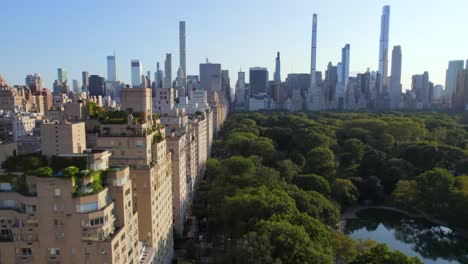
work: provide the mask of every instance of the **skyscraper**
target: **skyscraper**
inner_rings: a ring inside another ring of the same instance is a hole
[[[116,82],[117,80],[117,58],[115,54],[112,56],[107,56],[107,80],[112,82]]]
[[[427,71],[420,75],[413,75],[412,80],[412,88],[416,95],[416,98],[418,102],[418,108],[428,108],[430,103],[429,100],[429,75]]]
[[[311,49],[311,88],[313,88],[316,84],[316,58],[317,38],[317,14],[313,14],[312,36]]]
[[[379,75],[378,84],[379,92],[381,92],[385,86],[385,82],[387,81],[388,75],[388,61],[389,39],[389,30],[390,10],[390,6],[387,5],[383,7],[381,19],[380,45],[379,50]]]
[[[341,64],[342,62],[341,69],[341,74],[340,72],[341,79],[340,81],[345,89],[346,89],[349,78],[350,60],[350,44],[346,44],[343,48],[342,51]]]
[[[259,67],[252,67],[254,68],[250,68],[249,73],[250,95],[252,96],[258,94],[263,94],[267,93],[269,76],[267,68]]]
[[[230,83],[229,70],[222,70],[221,74],[222,76],[222,90],[228,103],[228,105],[231,101],[231,88]]]
[[[132,60],[131,63],[131,84],[133,88],[135,88],[140,87],[141,83],[142,67],[140,60]]]
[[[87,71],[83,71],[82,74],[82,92],[88,91],[89,87],[89,73]]]
[[[58,76],[57,79],[60,83],[63,83],[67,82],[67,71],[63,68],[58,68],[57,71]]]
[[[73,92],[76,93],[81,93],[81,85],[79,80],[73,80],[72,82],[73,86],[72,85],[73,89]]]
[[[172,86],[172,55],[169,53],[166,54],[165,67],[165,73],[164,84],[164,88],[171,88]]]
[[[464,61],[462,60],[455,60],[453,61],[449,61],[448,68],[446,72],[446,76],[445,89],[446,96],[448,96],[450,101],[452,101],[453,97],[456,92],[458,73],[462,71],[464,67]]]
[[[163,88],[164,78],[164,71],[160,69],[160,64],[161,63],[157,62],[156,72],[155,73],[155,77],[156,87],[159,88]]]
[[[30,88],[33,93],[36,93],[42,90],[43,86],[43,81],[41,77],[41,76],[36,73],[33,75],[27,75],[25,79],[25,85]]]
[[[210,63],[206,62],[208,63],[200,64],[200,87],[207,91],[209,93],[213,92],[214,91],[221,91],[222,86],[221,85],[221,64],[214,63]]]
[[[89,78],[89,94],[92,96],[106,96],[106,87],[105,78],[98,75],[91,75]]]
[[[185,21],[180,21],[179,24],[179,36],[180,62],[180,67],[182,70],[183,77],[182,80],[178,80],[182,82],[180,85],[186,88],[186,78],[187,74],[186,61],[186,25]]]
[[[277,52],[277,54],[275,66],[274,81],[276,85],[279,85],[281,82],[281,67],[280,56],[280,52]]]
[[[393,46],[392,57],[391,74],[390,81],[390,105],[391,109],[395,109],[399,108],[401,97],[401,93],[402,87],[401,83],[402,61],[402,52],[400,46]]]

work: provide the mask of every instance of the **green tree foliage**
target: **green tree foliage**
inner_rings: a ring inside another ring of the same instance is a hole
[[[351,180],[347,179],[337,179],[333,184],[331,190],[332,196],[334,200],[338,202],[341,206],[341,207],[345,208],[353,205],[356,204],[359,197],[359,191],[357,187],[353,184]]]
[[[350,264],[423,264],[418,258],[411,258],[405,255],[399,251],[392,251],[384,244],[380,244],[372,248],[368,251],[363,252],[358,255]]]
[[[295,184],[300,188],[307,191],[316,191],[327,197],[329,196],[331,191],[329,182],[323,177],[315,174],[309,174],[305,175],[297,176],[294,180],[294,184]]]
[[[282,160],[277,163],[277,169],[280,173],[281,177],[285,179],[288,182],[292,182],[293,179],[297,176],[299,172],[299,168],[295,163],[288,159],[289,160]]]
[[[305,173],[312,173],[322,175],[328,179],[330,179],[335,176],[336,170],[335,157],[333,152],[328,148],[323,147],[319,147],[313,149],[307,153],[307,157],[304,170]]]
[[[52,168],[48,167],[43,167],[36,169],[33,173],[34,176],[43,177],[51,177],[53,176],[53,172]]]

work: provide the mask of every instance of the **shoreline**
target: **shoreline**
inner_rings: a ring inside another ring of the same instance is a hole
[[[435,218],[430,216],[423,212],[415,209],[415,212],[410,212],[406,210],[397,207],[384,205],[361,205],[357,206],[354,206],[346,210],[340,215],[339,230],[343,232],[347,220],[352,219],[358,219],[357,212],[362,210],[371,209],[378,209],[391,211],[406,215],[407,216],[413,218],[422,218],[434,224],[449,228],[454,232],[466,237],[468,237],[468,229],[459,227],[455,227],[450,225],[446,222]]]

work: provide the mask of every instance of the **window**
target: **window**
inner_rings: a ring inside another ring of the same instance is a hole
[[[101,225],[104,223],[104,218],[102,217],[98,217],[100,218],[91,219],[90,222],[90,226],[94,226]]]
[[[58,248],[48,248],[48,251],[49,255],[60,255],[60,249]]]
[[[32,255],[32,251],[31,248],[16,248],[16,253],[17,255],[30,256]]]

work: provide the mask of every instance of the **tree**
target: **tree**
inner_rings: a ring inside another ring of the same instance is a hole
[[[399,180],[410,180],[416,178],[416,168],[412,164],[405,160],[401,159],[393,158],[394,159],[387,160],[382,171],[378,176],[380,179],[386,194],[391,194],[395,189],[396,185]]]
[[[331,241],[334,254],[334,264],[346,264],[351,262],[358,254],[357,249],[356,242],[348,236],[340,232],[336,231],[332,231]]]
[[[415,205],[417,201],[418,197],[418,189],[417,182],[414,180],[400,180],[397,184],[395,189],[392,195],[395,200],[395,201],[409,205]]]
[[[344,144],[343,144],[341,157],[342,161],[346,164],[360,163],[362,159],[364,154],[365,146],[360,139],[352,138],[344,141]]]
[[[353,264],[423,264],[417,257],[411,258],[405,255],[399,251],[392,252],[385,244],[380,244],[372,248],[368,251],[362,252],[350,263]]]
[[[446,211],[449,207],[449,196],[455,182],[455,177],[451,173],[444,169],[436,168],[419,175],[416,179],[418,191],[418,200],[420,205],[425,209],[432,213],[440,214]]]
[[[308,175],[303,175],[295,177],[294,183],[300,188],[307,191],[316,191],[327,197],[329,196],[331,191],[330,189],[330,185],[327,180],[323,177],[315,174],[306,174]]]
[[[282,160],[277,163],[277,168],[280,173],[281,177],[285,179],[288,182],[292,182],[292,181],[297,175],[299,171],[299,169],[297,165],[290,160],[288,159],[286,160]]]
[[[335,157],[332,151],[328,148],[322,147],[318,147],[308,152],[305,166],[304,171],[306,173],[312,173],[322,175],[328,179],[330,179],[334,176],[336,171]]]
[[[332,196],[335,201],[336,201],[344,208],[354,205],[357,201],[359,196],[359,191],[355,185],[353,184],[351,180],[347,179],[338,179],[333,183],[332,188]]]
[[[65,177],[69,178],[74,176],[80,171],[79,168],[78,168],[74,166],[70,166],[66,168],[62,171],[64,177]]]
[[[36,169],[33,174],[36,176],[41,177],[52,177],[53,175],[53,173],[52,168],[48,167],[43,167]]]

